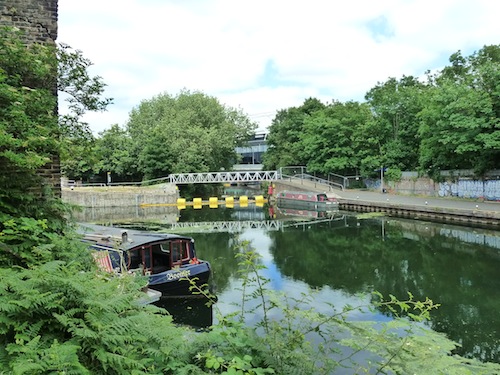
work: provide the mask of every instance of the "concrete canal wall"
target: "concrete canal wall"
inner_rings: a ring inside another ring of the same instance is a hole
[[[403,172],[401,179],[398,181],[389,181],[385,183],[384,187],[389,191],[396,194],[417,195],[447,197],[454,197],[472,199],[482,199],[490,201],[500,201],[500,170],[496,170],[489,172],[485,179],[481,180],[473,177],[473,172],[469,170],[461,171],[443,171],[442,178],[443,182],[437,182],[430,178],[426,177],[419,177],[417,172]],[[381,186],[380,179],[367,179],[363,181],[367,187],[372,190],[380,190]]]
[[[175,204],[178,197],[178,191],[175,185],[171,184],[164,184],[157,186],[151,188],[127,187],[84,187],[62,188],[62,198],[63,202],[83,207],[100,208],[138,206],[145,204]]]
[[[419,219],[454,222],[470,225],[485,225],[500,228],[500,204],[495,202],[478,202],[472,200],[442,197],[436,198],[406,194],[391,194],[395,190],[389,190],[390,194],[381,194],[377,191],[350,190],[344,191],[336,189],[331,189],[327,186],[309,181],[298,181],[282,181],[275,183],[275,194],[285,190],[326,192],[328,196],[335,197],[339,200],[340,209],[359,212],[383,212],[390,216],[407,217],[413,219]]]

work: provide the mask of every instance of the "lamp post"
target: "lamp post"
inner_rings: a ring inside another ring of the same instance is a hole
[[[380,171],[381,173],[381,193],[384,193],[384,168],[382,164]]]

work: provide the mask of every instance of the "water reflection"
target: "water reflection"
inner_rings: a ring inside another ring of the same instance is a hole
[[[196,329],[202,329],[210,327],[213,323],[213,308],[211,304],[209,304],[207,299],[202,297],[192,297],[187,296],[183,297],[174,297],[176,298],[168,297],[169,298],[162,297],[159,301],[154,304],[157,306],[166,309],[172,317],[175,323],[184,325],[188,325]]]
[[[73,219],[78,222],[90,222],[107,223],[112,224],[118,222],[133,222],[142,220],[153,221],[160,221],[164,223],[175,223],[178,219],[178,211],[177,207],[167,206],[148,207],[132,206],[126,206],[124,207],[114,207],[110,208],[94,207],[83,207],[76,209],[72,212]]]
[[[200,257],[211,262],[219,301],[216,306],[224,313],[234,310],[234,303],[240,302],[241,294],[238,288],[241,282],[238,277],[238,262],[235,257],[234,243],[239,239],[249,240],[262,257],[262,261],[267,267],[264,275],[271,280],[270,286],[291,296],[316,288],[315,300],[321,309],[321,302],[332,302],[340,308],[344,305],[361,303],[356,295],[376,290],[386,295],[391,294],[404,299],[410,290],[418,299],[430,298],[443,305],[432,314],[431,327],[461,344],[458,354],[488,361],[500,362],[500,275],[500,233],[496,231],[393,218],[357,216],[342,211],[325,217],[313,217],[309,215],[291,215],[273,210],[250,207],[246,209],[221,209],[183,210],[180,214],[179,222],[264,221],[278,221],[281,225],[269,230],[263,227],[242,226],[240,232],[210,232],[202,227],[187,233],[195,238]],[[380,309],[377,314],[352,318],[384,320],[391,317],[390,312]],[[165,231],[172,225],[164,224]]]

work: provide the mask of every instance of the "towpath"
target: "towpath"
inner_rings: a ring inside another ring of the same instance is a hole
[[[348,189],[343,191],[339,190],[333,190],[327,186],[308,181],[281,181],[276,184],[283,184],[285,189],[297,189],[305,191],[309,190],[321,192],[325,192],[330,197],[336,197],[340,203],[347,207],[354,209],[366,209],[370,207],[377,210],[392,212],[402,211],[411,212],[418,216],[427,215],[433,217],[460,217],[460,220],[468,220],[480,222],[486,221],[492,224],[500,225],[500,202],[484,201],[451,197],[432,197],[394,194],[375,191],[357,190]]]
[[[500,215],[500,202],[496,202],[486,201],[482,202],[470,199],[455,198],[414,196],[406,195],[401,195],[360,190],[347,190],[335,192],[335,195],[341,199],[356,200],[377,203],[385,202],[390,204],[434,207],[475,211],[480,210],[498,212]]]

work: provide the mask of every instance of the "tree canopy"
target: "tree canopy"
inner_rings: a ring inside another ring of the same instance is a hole
[[[167,176],[171,173],[203,172],[225,170],[230,170],[238,158],[235,148],[240,145],[252,135],[257,126],[240,110],[223,105],[215,98],[198,91],[183,90],[176,95],[164,93],[147,100],[143,100],[139,105],[131,110],[129,119],[124,128],[114,125],[100,134],[87,158],[91,155],[100,161],[94,164],[94,173],[101,174],[110,172],[119,180],[148,180]],[[83,170],[79,165],[69,169],[71,176],[84,176]]]
[[[277,168],[292,165],[305,165],[310,172],[372,175],[382,166],[397,170],[417,170],[429,173],[442,169],[474,169],[478,175],[497,167],[500,159],[500,45],[487,46],[465,58],[459,50],[450,57],[450,64],[435,74],[428,74],[426,82],[410,75],[398,79],[393,77],[378,83],[365,94],[366,103],[334,101],[324,104],[313,98],[308,98],[300,108],[293,107],[279,111],[270,126],[268,139],[269,149],[264,158],[266,168]]]
[[[136,108],[132,110],[126,129],[132,141],[133,152],[137,156],[139,169],[143,174],[145,179],[163,177],[170,173],[218,171],[222,168],[230,169],[237,156],[234,148],[249,137],[255,126],[241,111],[221,105],[218,100],[201,92],[192,92],[185,90],[174,96],[165,93],[144,101]]]

